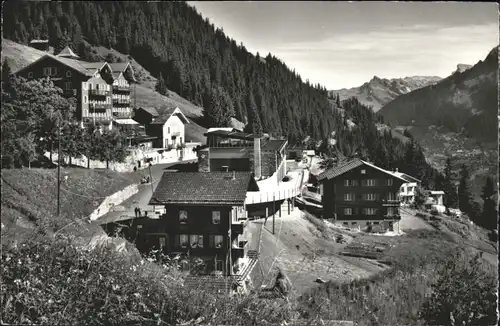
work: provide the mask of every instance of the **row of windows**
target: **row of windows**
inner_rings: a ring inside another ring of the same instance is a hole
[[[221,218],[221,216],[220,211],[212,211],[212,224],[216,225],[220,224]],[[187,211],[183,210],[182,210],[180,211],[179,212],[179,220],[180,224],[187,224],[188,220],[188,216]]]
[[[94,84],[89,82],[84,82],[82,83],[84,91],[85,90],[93,90],[91,89],[100,90],[111,91],[111,85],[109,85],[105,83],[98,83]]]
[[[188,248],[188,247],[195,248],[204,248],[204,235],[190,235],[182,234],[175,236],[175,247]],[[209,235],[209,245],[208,243],[209,248],[221,248],[223,245],[223,235]]]
[[[113,80],[113,85],[118,86],[129,86],[129,82],[128,84],[127,80],[123,79]]]
[[[364,186],[375,186],[377,183],[375,179],[363,179],[361,183],[363,187]],[[354,179],[354,180],[345,179],[344,182],[344,186],[348,187],[351,186],[357,186],[359,185],[358,180]],[[393,185],[393,179],[385,179],[384,185],[391,186]]]
[[[54,67],[44,67],[42,72],[43,76],[56,76],[58,73],[58,68]],[[72,74],[71,70],[67,70],[66,73],[66,77],[70,78],[72,75]],[[29,78],[33,78],[33,72],[28,72],[28,76]]]
[[[376,215],[377,211],[377,209],[375,208],[363,208],[362,211],[362,215],[371,216]],[[387,210],[387,215],[390,216],[397,215],[399,212],[397,207],[388,207]],[[344,215],[353,215],[355,210],[352,208],[344,208]]]
[[[367,216],[376,215],[377,208],[363,208],[362,210],[362,214]],[[344,208],[344,215],[353,215],[353,211],[354,212],[353,208]]]
[[[380,198],[380,194],[376,193],[365,193],[363,194],[362,195],[362,199],[365,201],[372,201],[379,200]],[[344,196],[344,201],[354,201],[355,199],[355,194],[353,193],[345,193]],[[396,198],[395,194],[393,193],[388,193],[387,196],[387,200],[395,200]]]

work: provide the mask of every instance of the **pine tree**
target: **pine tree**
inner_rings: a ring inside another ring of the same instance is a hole
[[[168,92],[165,81],[161,72],[160,72],[159,76],[158,76],[156,85],[155,86],[155,90],[159,93],[166,96],[168,93]]]
[[[459,205],[459,209],[463,212],[470,214],[472,206],[471,205],[471,197],[469,183],[469,172],[464,163],[461,168],[460,175],[460,181],[458,191]]]
[[[486,180],[483,188],[481,197],[483,201],[483,208],[480,220],[478,222],[479,225],[483,226],[488,229],[492,230],[498,228],[498,223],[497,219],[498,215],[496,203],[494,198],[497,194],[495,189],[494,182],[492,178],[488,176]]]
[[[340,98],[339,94],[337,92],[336,100],[336,104],[337,108],[340,108],[341,107]]]

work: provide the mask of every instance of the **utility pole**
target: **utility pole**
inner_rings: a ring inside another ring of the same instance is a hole
[[[274,236],[275,233],[275,196],[273,192],[273,219],[272,232]]]
[[[61,154],[61,127],[59,122],[58,127],[58,157],[57,176],[57,215],[59,218],[60,214],[60,185],[61,181],[60,176]]]
[[[151,161],[149,163],[149,169],[150,181],[152,192],[152,197],[154,194],[154,190],[152,174],[151,169],[151,164],[152,158],[150,158]],[[155,207],[153,204],[153,208],[154,212],[152,213],[156,213],[155,211]]]

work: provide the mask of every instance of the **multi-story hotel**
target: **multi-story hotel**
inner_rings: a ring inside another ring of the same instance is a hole
[[[29,79],[36,79],[50,77],[54,84],[63,90],[65,96],[76,98],[76,118],[84,124],[98,124],[112,128],[114,122],[119,123],[121,119],[131,119],[133,100],[136,96],[132,92],[131,84],[137,83],[130,63],[85,62],[81,60],[68,46],[56,56],[48,54],[43,56],[29,65],[19,70],[14,74]]]

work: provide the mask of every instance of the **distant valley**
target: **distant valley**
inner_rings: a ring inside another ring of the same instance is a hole
[[[340,101],[351,97],[355,97],[363,104],[372,108],[376,112],[382,108],[386,104],[393,100],[397,97],[423,87],[434,84],[441,80],[441,77],[433,76],[417,76],[392,79],[385,79],[374,76],[371,80],[358,87],[347,89],[333,90],[329,92],[330,96],[335,96],[339,93]]]

